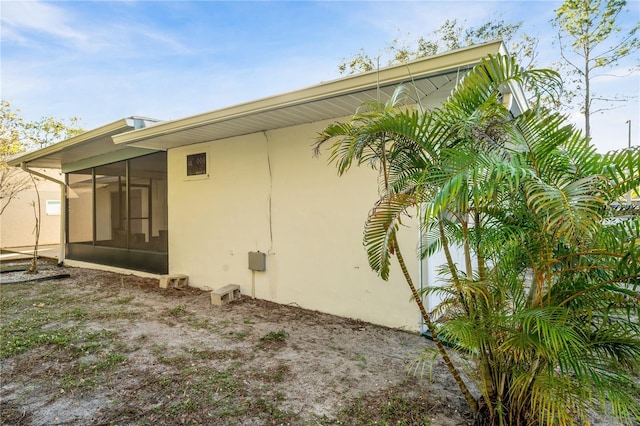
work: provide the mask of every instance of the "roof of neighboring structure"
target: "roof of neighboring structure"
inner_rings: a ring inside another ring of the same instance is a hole
[[[366,101],[388,99],[399,84],[405,83],[409,88],[415,101],[424,102],[426,98],[435,96],[446,97],[463,74],[489,54],[506,53],[502,42],[495,41],[424,58],[400,65],[351,76],[294,91],[172,121],[149,123],[143,127],[110,129],[118,122],[105,126],[43,149],[12,160],[10,165],[18,165],[23,162],[34,167],[60,167],[96,153],[125,148],[159,151],[186,145],[215,140],[352,115]]]

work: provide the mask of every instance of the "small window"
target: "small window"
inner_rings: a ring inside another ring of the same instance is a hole
[[[197,154],[186,155],[187,165],[187,178],[201,178],[208,177],[207,168],[207,153],[199,153]]]
[[[46,214],[52,216],[59,216],[61,213],[61,201],[59,200],[46,200]]]

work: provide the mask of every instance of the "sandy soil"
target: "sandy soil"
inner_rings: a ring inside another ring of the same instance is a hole
[[[443,365],[436,361],[431,377],[417,378],[407,373],[411,358],[432,344],[422,336],[353,320],[245,297],[222,307],[211,306],[209,293],[195,289],[160,289],[156,280],[83,269],[50,267],[41,274],[70,273],[69,279],[9,284],[27,278],[22,272],[3,273],[1,327],[37,324],[43,336],[51,330],[70,330],[67,341],[30,337],[40,342],[30,349],[1,359],[0,409],[3,424],[243,424],[374,424],[371,418],[386,416],[384,409],[415,401],[421,406],[420,419],[405,415],[391,424],[428,424],[446,426],[471,424],[465,404]],[[99,334],[104,340],[92,341]]]

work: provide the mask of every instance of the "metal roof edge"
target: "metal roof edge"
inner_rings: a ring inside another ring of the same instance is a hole
[[[145,128],[122,133],[112,136],[115,144],[127,144],[206,125],[217,121],[314,101],[368,89],[377,85],[385,85],[399,83],[415,76],[421,76],[458,68],[475,64],[488,55],[505,52],[502,40],[496,40],[443,53],[374,71],[349,76],[312,86],[285,93],[238,104],[220,109],[161,123]]]
[[[85,132],[73,137],[43,148],[17,156],[7,161],[8,165],[14,167],[18,166],[23,163],[27,163],[78,145],[89,143],[93,140],[118,132],[125,132],[137,128],[141,128],[140,125],[147,126],[161,122],[158,120],[146,117],[130,116]]]
[[[63,164],[60,169],[63,173],[67,173],[80,170],[120,161],[139,156],[157,152],[157,150],[125,146],[122,149],[95,156],[84,158],[80,160]]]

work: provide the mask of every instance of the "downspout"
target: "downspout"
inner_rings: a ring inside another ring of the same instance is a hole
[[[61,198],[60,221],[60,238],[58,262],[58,266],[62,266],[65,256],[65,246],[66,224],[66,184],[61,181],[36,171],[28,168],[24,162],[21,162],[20,167],[23,171],[49,181],[59,184],[61,189]]]

